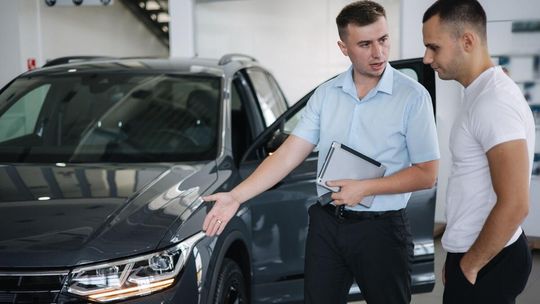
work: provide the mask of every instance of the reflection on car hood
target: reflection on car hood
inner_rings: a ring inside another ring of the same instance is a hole
[[[201,168],[207,168],[209,164],[194,166],[181,165],[172,167],[163,165],[118,167],[50,166],[0,166],[0,212],[2,219],[0,223],[0,268],[22,267],[26,268],[41,267],[67,267],[94,262],[120,258],[154,250],[171,225],[199,195],[198,187],[194,188],[193,195],[186,197],[187,190],[182,190],[183,183],[201,172]],[[207,181],[209,170],[203,170]]]

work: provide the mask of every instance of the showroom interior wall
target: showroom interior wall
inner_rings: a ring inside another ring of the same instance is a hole
[[[177,0],[173,1],[169,1],[169,13],[170,17],[169,24],[169,53],[170,57],[191,57],[195,56],[195,37],[194,22],[195,0]]]
[[[15,76],[26,70],[26,61],[23,57],[36,57],[40,56],[40,52],[37,48],[39,36],[34,34],[37,32],[37,16],[29,12],[35,9],[25,9],[29,3],[25,1],[20,1],[0,0],[0,5],[2,8],[0,11],[0,39],[1,43],[0,52],[0,86],[4,85]],[[28,22],[22,22],[28,18]]]
[[[335,18],[343,6],[352,1],[338,0],[276,0],[272,1],[258,0],[248,0],[244,1],[198,1],[195,10],[195,52],[201,57],[218,57],[226,53],[245,53],[253,56],[273,72],[290,103],[294,103],[317,85],[347,68],[350,64],[347,58],[343,56],[337,45],[338,38]],[[399,0],[383,0],[379,3],[384,5],[389,16],[389,26],[393,44],[390,57],[396,60],[399,56]]]
[[[35,58],[37,66],[43,65],[47,60],[63,56],[82,55],[135,56],[149,56],[168,57],[169,52],[167,47],[160,43],[158,39],[118,1],[114,1],[109,5],[56,6],[48,7],[43,0],[0,0],[0,38],[2,42],[0,49],[0,61],[2,68],[0,72],[0,86],[27,69],[27,58]]]

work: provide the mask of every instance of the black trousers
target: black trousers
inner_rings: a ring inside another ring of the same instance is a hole
[[[526,237],[523,233],[518,240],[505,248],[480,270],[474,286],[466,279],[459,265],[461,259],[465,253],[448,253],[445,264],[445,277],[446,281],[443,298],[443,304],[478,304],[487,303],[492,304],[515,303],[515,299],[523,290],[527,282],[532,266],[532,261],[531,254]]]
[[[411,259],[413,251],[413,244],[408,221],[405,211],[386,216],[370,219],[341,219],[324,210],[318,203],[309,208],[309,228],[306,244],[305,275],[305,303],[337,304],[345,302],[354,278],[368,304],[394,304],[409,303],[411,299]]]

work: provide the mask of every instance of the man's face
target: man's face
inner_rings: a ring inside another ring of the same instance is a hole
[[[441,24],[437,14],[426,21],[423,25],[423,41],[426,48],[423,60],[424,64],[429,64],[438,74],[441,79],[446,80],[459,80],[460,70],[462,70],[463,56],[459,39],[455,37],[450,33],[449,26]]]
[[[390,45],[386,19],[382,16],[375,22],[366,26],[357,26],[350,23],[347,27],[345,36],[342,40],[337,42],[343,54],[349,57],[356,73],[368,77],[377,78],[381,76],[386,66]]]

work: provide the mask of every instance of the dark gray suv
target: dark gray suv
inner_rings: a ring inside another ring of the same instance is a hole
[[[20,75],[0,91],[0,279],[0,303],[66,303],[123,301],[127,303],[270,303],[301,302],[303,298],[303,267],[308,207],[315,202],[316,150],[279,184],[244,205],[219,237],[208,238],[201,232],[202,222],[211,205],[202,201],[201,196],[230,189],[250,174],[263,158],[279,146],[298,120],[298,112],[305,104],[311,93],[290,108],[273,76],[252,57],[230,53],[219,60],[190,59],[180,60],[148,59],[87,59],[78,63],[56,64]],[[434,249],[432,236],[436,189],[414,192],[408,207],[414,237],[413,292],[431,292],[435,281],[433,270]],[[423,83],[434,96],[434,73],[417,60],[392,63]],[[353,284],[350,299],[361,299],[361,291]]]

